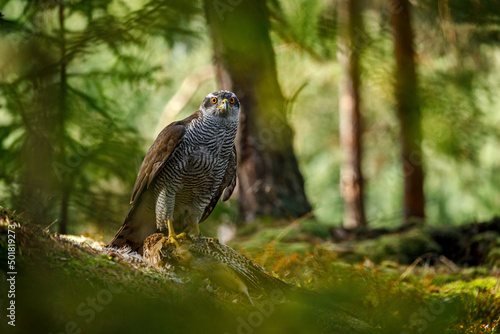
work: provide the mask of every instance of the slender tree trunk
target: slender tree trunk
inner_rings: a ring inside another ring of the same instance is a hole
[[[220,87],[232,91],[239,97],[242,107],[237,144],[239,160],[238,169],[240,216],[242,221],[253,221],[257,216],[266,215],[290,218],[299,217],[311,211],[304,189],[304,182],[297,163],[292,144],[293,133],[287,121],[284,108],[285,102],[277,78],[274,52],[269,35],[269,14],[264,0],[240,1],[232,1],[228,2],[205,0],[205,11],[212,38],[217,76]]]
[[[338,20],[339,28],[338,51],[337,58],[343,69],[343,76],[339,86],[340,139],[342,154],[342,162],[340,174],[340,186],[344,204],[344,213],[343,226],[349,229],[366,226],[363,193],[363,179],[361,166],[362,158],[362,122],[360,112],[360,95],[359,91],[360,81],[360,66],[359,59],[362,46],[356,44],[355,34],[362,30],[361,8],[359,0],[338,0]]]
[[[60,55],[61,59],[60,64],[60,83],[59,106],[59,129],[60,133],[58,137],[59,141],[59,154],[61,158],[61,161],[64,161],[65,149],[64,141],[66,100],[67,92],[66,54],[65,27],[64,6],[63,2],[59,2],[59,19],[60,33],[59,37],[60,41]],[[67,234],[68,217],[68,213],[70,190],[69,181],[67,177],[63,177],[60,181],[60,196],[61,194],[60,210],[59,233],[63,234]]]
[[[55,100],[57,93],[54,83],[54,72],[49,70],[54,61],[45,41],[33,38],[26,41],[26,57],[35,61],[26,63],[26,71],[29,75],[32,88],[32,96],[27,102],[19,101],[19,112],[26,132],[21,151],[20,178],[20,190],[18,195],[14,197],[15,206],[24,216],[29,221],[44,226],[50,224],[55,218],[54,209],[57,205],[55,201],[54,175],[51,163],[54,159],[57,148],[57,118],[58,106]],[[32,20],[40,29],[46,29],[44,24],[48,19],[48,10],[45,10],[43,4],[36,4],[40,9],[33,15]]]
[[[413,34],[411,25],[410,6],[408,0],[398,0],[398,6],[392,6],[391,17],[394,39],[394,52],[396,60],[396,85],[395,89],[396,99],[396,108],[401,130],[401,154],[404,182],[404,220],[406,224],[412,219],[421,219],[425,217],[424,205],[425,205],[423,186],[424,177],[423,172],[423,163],[421,147],[421,116],[419,102],[417,94],[417,81],[415,65],[415,55],[413,45]]]

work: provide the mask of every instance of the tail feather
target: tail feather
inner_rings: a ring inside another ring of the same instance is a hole
[[[149,209],[147,204],[152,200],[152,191],[145,191],[141,196],[141,197],[133,206],[129,212],[123,224],[114,237],[107,246],[116,248],[120,248],[127,246],[131,248],[131,250],[141,254],[143,253],[143,242],[148,236],[157,232],[155,217],[154,211]]]

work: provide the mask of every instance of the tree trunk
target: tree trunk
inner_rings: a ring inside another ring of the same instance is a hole
[[[362,155],[362,144],[361,139],[362,131],[360,109],[360,95],[359,91],[360,81],[360,66],[359,62],[361,46],[356,45],[355,32],[360,31],[362,23],[359,0],[338,0],[338,20],[339,28],[338,51],[338,60],[343,69],[343,76],[339,86],[340,139],[342,154],[342,162],[340,174],[340,188],[344,203],[344,212],[343,227],[349,229],[366,226],[366,221],[364,209],[363,188],[363,179],[361,167]]]
[[[57,131],[58,107],[56,99],[57,93],[57,87],[53,84],[55,72],[51,70],[54,60],[51,55],[51,51],[44,39],[32,38],[26,40],[23,49],[24,57],[35,60],[26,64],[25,74],[32,88],[31,97],[24,101],[20,98],[18,111],[25,130],[25,135],[20,153],[22,157],[19,161],[20,176],[19,180],[20,186],[18,195],[14,197],[15,207],[24,214],[28,221],[45,226],[53,222],[56,216],[54,208],[58,206],[55,202],[56,193],[54,175],[51,163],[55,159],[57,148]],[[40,8],[32,18],[33,23],[47,22],[49,13],[42,4],[35,5]],[[40,29],[45,29],[44,25],[40,23]]]
[[[59,5],[59,19],[60,33],[59,37],[60,47],[60,82],[59,105],[59,130],[60,132],[58,137],[60,145],[59,146],[59,153],[61,161],[64,161],[65,153],[65,147],[64,143],[65,137],[65,121],[66,99],[67,94],[66,51],[65,28],[64,4],[61,2]],[[69,200],[71,187],[66,183],[71,182],[64,175],[60,181],[60,193],[61,195],[60,210],[59,233],[63,234],[67,234]]]
[[[395,89],[396,99],[396,108],[401,130],[401,154],[404,182],[404,220],[406,224],[412,219],[421,219],[425,217],[423,183],[424,178],[421,145],[422,136],[421,131],[420,109],[417,94],[417,80],[415,66],[415,55],[413,47],[413,34],[410,19],[410,6],[408,0],[400,0],[398,6],[392,8],[391,17],[394,39],[394,52],[396,60],[396,85]]]
[[[270,215],[277,217],[293,218],[299,217],[311,211],[304,189],[304,182],[297,163],[292,144],[293,133],[286,119],[285,101],[278,82],[274,54],[269,34],[269,14],[264,0],[244,1],[231,1],[227,4],[220,1],[205,0],[205,12],[213,43],[216,72],[220,87],[234,92],[240,100],[242,106],[239,130],[237,138],[240,217],[242,221],[253,221],[257,216]]]

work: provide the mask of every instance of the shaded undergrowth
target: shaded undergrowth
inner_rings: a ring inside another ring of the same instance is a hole
[[[7,251],[7,224],[16,225],[16,328],[10,327],[4,319],[1,324],[2,328],[19,333],[40,333],[163,332],[186,333],[204,332],[213,333],[499,333],[500,299],[497,272],[494,266],[462,267],[437,255],[427,256],[423,254],[409,265],[403,265],[391,260],[383,260],[376,263],[366,257],[359,261],[346,262],[329,243],[319,243],[301,252],[282,251],[273,240],[262,242],[260,250],[241,250],[279,278],[303,288],[283,299],[282,291],[276,291],[274,296],[252,296],[257,307],[252,307],[242,295],[222,289],[198,274],[180,271],[173,276],[139,263],[105,255],[91,239],[70,239],[46,232],[35,226],[24,225],[21,219],[3,209],[0,213],[0,233],[1,279],[4,283],[9,271],[6,265]],[[6,309],[6,286],[1,284],[1,312]]]

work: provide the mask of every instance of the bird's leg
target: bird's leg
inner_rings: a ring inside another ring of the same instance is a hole
[[[194,234],[196,237],[200,237],[201,236],[200,227],[199,229],[199,224],[197,223],[195,223],[193,228],[194,230]]]
[[[179,244],[177,240],[182,239],[186,240],[186,234],[183,232],[179,234],[176,234],[173,225],[173,221],[169,219],[167,220],[168,234],[168,239],[166,242],[166,243],[170,243],[176,245],[174,246],[179,247]]]
[[[168,241],[169,243],[173,243],[176,247],[179,247],[179,245],[176,239],[177,236],[174,229],[172,220],[168,219],[167,221],[168,233]]]
[[[172,196],[168,196],[166,190],[162,189],[159,194],[157,199],[155,211],[156,213],[157,226],[160,231],[165,231],[165,223],[168,230],[168,236],[167,240],[165,244],[169,243],[175,245],[173,246],[179,247],[179,243],[176,241],[179,239],[185,238],[185,232],[178,235],[175,232],[173,225],[173,220],[172,213],[174,209],[174,200]]]

